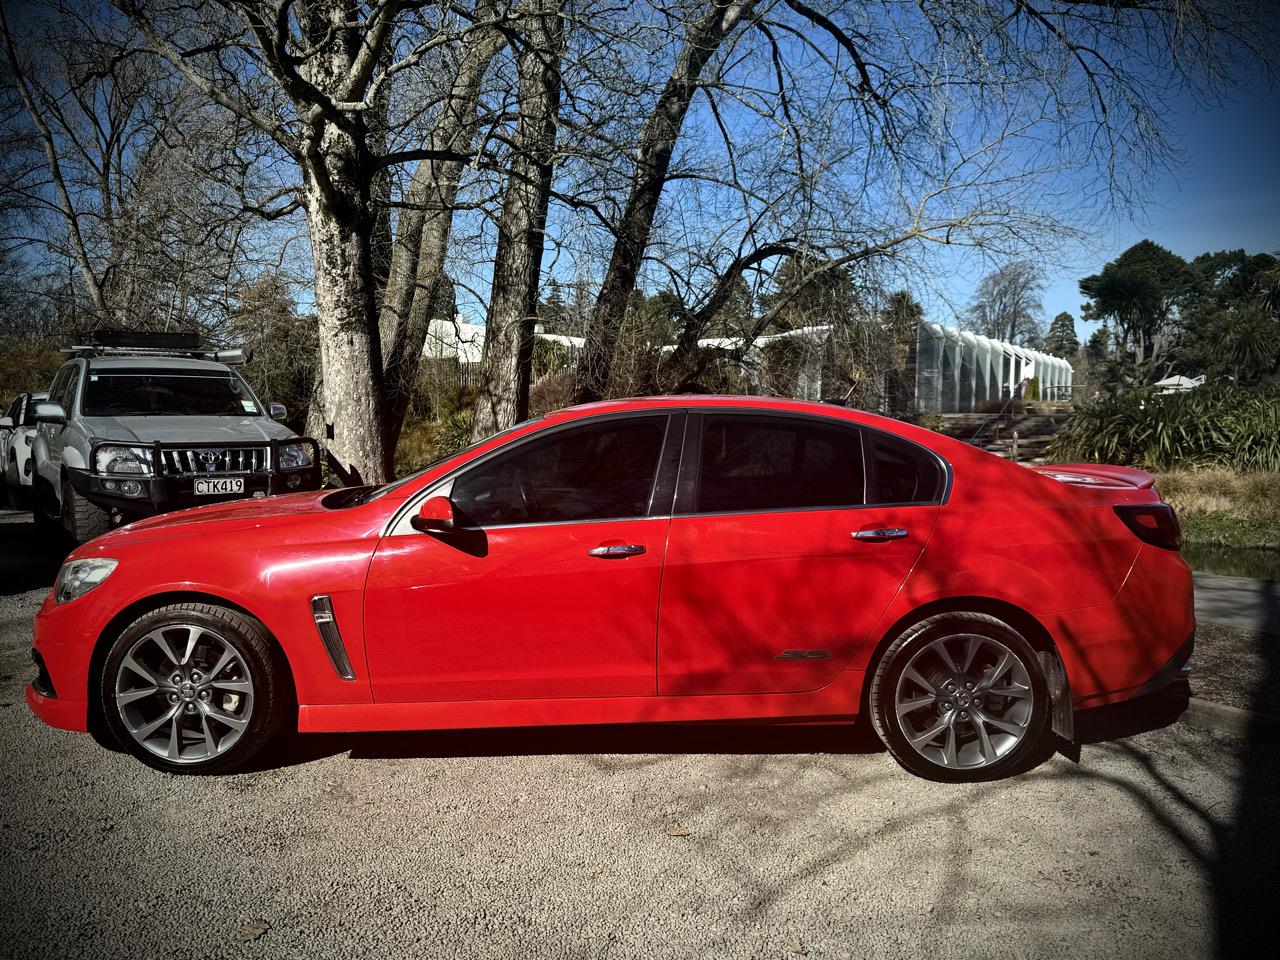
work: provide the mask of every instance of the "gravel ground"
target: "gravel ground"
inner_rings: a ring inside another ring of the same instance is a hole
[[[1277,894],[1280,746],[1198,731],[1144,703],[1084,715],[1080,763],[1055,755],[1021,778],[958,788],[930,784],[905,775],[861,730],[835,726],[610,728],[301,738],[251,773],[216,779],[159,774],[80,735],[45,728],[24,707],[30,620],[48,586],[0,598],[0,956],[13,957],[694,957],[1235,957],[1264,952],[1252,933]]]

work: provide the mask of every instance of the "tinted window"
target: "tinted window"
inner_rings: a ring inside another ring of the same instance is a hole
[[[697,507],[698,512],[712,512],[856,505],[863,503],[863,475],[860,433],[855,429],[817,421],[749,416],[707,416],[704,421]]]
[[[666,416],[619,419],[562,431],[524,443],[510,453],[498,456],[466,472],[455,481],[450,498],[468,523],[484,525],[593,520],[642,516],[646,513],[660,457],[667,420]]]
[[[177,415],[256,416],[260,411],[247,387],[237,375],[227,370],[182,370],[106,368],[90,370],[82,409],[85,416]]]
[[[48,393],[48,401],[61,404],[63,391],[71,372],[71,367],[63,367],[57,373]],[[71,411],[66,411],[69,415]]]
[[[899,503],[930,502],[940,500],[945,479],[943,471],[936,458],[917,446],[877,434],[870,443],[871,479],[869,501],[873,503]]]
[[[71,371],[60,401],[62,407],[67,416],[71,417],[75,415],[74,410],[80,383],[80,371],[78,367],[72,367]]]

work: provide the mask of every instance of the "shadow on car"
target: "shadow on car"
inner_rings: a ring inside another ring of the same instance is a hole
[[[9,510],[0,510],[0,595],[11,595],[51,586],[59,568],[72,546],[68,540],[57,535],[51,536],[38,531],[30,514]]]

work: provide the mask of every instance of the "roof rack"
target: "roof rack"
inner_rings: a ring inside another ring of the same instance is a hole
[[[138,356],[143,357],[177,357],[212,360],[232,365],[243,364],[250,359],[249,351],[242,349],[228,349],[220,350],[202,344],[198,333],[185,331],[173,332],[152,332],[121,330],[94,330],[75,334],[75,338],[78,342],[62,351],[76,357]]]

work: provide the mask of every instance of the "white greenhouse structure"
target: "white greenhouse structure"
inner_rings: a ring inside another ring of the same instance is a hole
[[[1039,399],[1054,401],[1071,399],[1073,368],[1067,360],[1025,347],[921,321],[917,335],[916,366],[916,403],[919,410],[945,413],[973,411],[1000,404],[1017,392],[1022,381],[1034,379],[1039,383]]]

